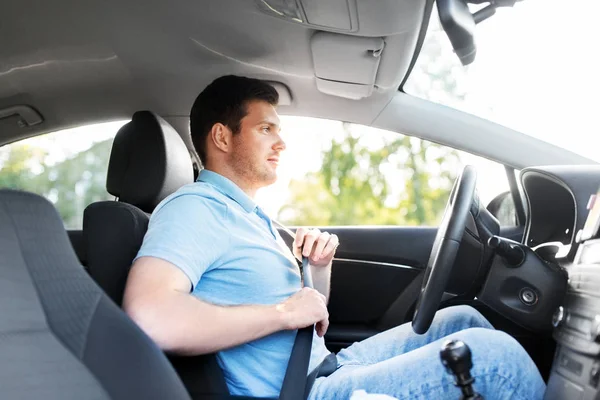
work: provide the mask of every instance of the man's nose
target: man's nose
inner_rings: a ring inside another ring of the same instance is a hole
[[[278,151],[282,151],[286,149],[286,144],[283,139],[279,136],[278,139],[278,141],[274,144],[273,149]]]

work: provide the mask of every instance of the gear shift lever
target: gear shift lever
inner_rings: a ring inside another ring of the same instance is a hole
[[[454,374],[456,386],[460,388],[462,392],[461,400],[483,400],[483,397],[475,392],[472,385],[475,379],[471,376],[470,371],[472,364],[471,352],[468,346],[463,342],[459,340],[450,340],[445,342],[440,351],[440,357],[443,364],[446,368],[448,372]]]

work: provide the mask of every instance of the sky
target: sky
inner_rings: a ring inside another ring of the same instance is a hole
[[[430,28],[442,42],[448,61],[462,70],[459,86],[466,94],[464,102],[450,101],[446,104],[494,121],[596,160],[600,162],[600,124],[597,119],[600,88],[600,31],[596,22],[600,12],[600,2],[593,0],[524,0],[511,8],[499,9],[496,15],[476,27],[477,58],[471,66],[463,67],[452,53],[450,43],[440,30],[437,13],[433,13]],[[281,159],[278,183],[259,192],[257,200],[273,217],[287,199],[289,182],[319,168],[321,152],[334,137],[342,134],[340,122],[301,117],[282,116],[282,135],[288,147]],[[113,137],[124,120],[67,130],[29,140],[50,149],[55,162],[88,148],[95,142]],[[485,204],[508,187],[504,171],[500,165],[479,157],[463,154],[463,161],[475,165],[479,172],[478,191]],[[355,127],[375,143],[391,133],[368,127]],[[406,86],[406,91],[410,94],[411,81],[428,78],[420,75],[416,67]],[[431,93],[430,97],[443,101],[444,97]]]

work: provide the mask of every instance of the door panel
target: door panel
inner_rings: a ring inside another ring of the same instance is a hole
[[[387,264],[379,265],[374,262],[365,263],[360,261],[349,262],[336,259],[333,266],[329,307],[331,323],[351,323],[376,325],[390,307],[416,277],[420,274],[421,270],[417,267],[393,266]]]
[[[347,347],[355,342],[359,342],[380,332],[380,330],[367,326],[359,324],[331,324],[326,334],[325,338],[327,347],[330,351],[337,352],[343,348]]]
[[[423,227],[329,227],[320,229],[339,236],[340,242],[333,265],[329,306],[330,326],[325,338],[330,350],[335,351],[406,321],[419,292],[424,269],[427,263],[437,228]],[[290,245],[292,240],[282,232],[282,236]]]
[[[331,351],[336,351],[353,343],[367,338],[388,328],[402,324],[407,319],[409,311],[417,298],[418,292],[412,288],[416,287],[420,289],[422,277],[422,269],[416,267],[394,266],[387,264],[378,265],[374,262],[367,263],[359,261],[350,262],[339,260],[335,260],[332,273],[330,302],[328,307],[330,315],[330,327],[325,338],[327,344]]]
[[[380,263],[384,262],[408,266],[423,269],[426,265],[437,230],[437,227],[389,227],[331,227],[321,229],[336,234],[340,239],[340,244],[336,256],[340,258],[367,261],[372,261]]]

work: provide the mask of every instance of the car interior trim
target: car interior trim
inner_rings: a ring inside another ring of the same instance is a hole
[[[392,263],[374,261],[362,260],[339,258],[335,257],[333,261],[339,261],[351,263],[368,264],[372,265],[390,267],[407,269],[411,269],[420,270],[421,268],[416,267],[407,265]]]

